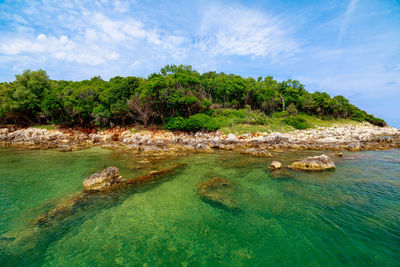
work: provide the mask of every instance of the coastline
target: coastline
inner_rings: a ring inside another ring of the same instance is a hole
[[[377,150],[385,150],[395,148],[400,148],[400,130],[392,127],[382,127],[374,126],[368,123],[357,125],[344,125],[303,130],[299,130],[283,133],[278,132],[236,135],[232,134],[225,135],[221,132],[211,132],[207,133],[201,132],[193,133],[164,131],[164,130],[132,130],[121,128],[115,128],[94,132],[65,128],[50,130],[35,128],[16,129],[12,127],[0,128],[0,146],[12,146],[30,149],[54,149],[64,152],[79,150],[95,146],[113,149],[126,150],[146,155],[161,154],[173,154],[183,152],[211,152],[215,149],[233,150],[252,155],[269,157],[271,152],[317,150],[346,151]]]

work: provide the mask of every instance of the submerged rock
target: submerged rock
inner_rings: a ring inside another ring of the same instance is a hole
[[[312,157],[308,157],[300,161],[295,162],[290,165],[289,168],[293,169],[308,170],[312,171],[319,170],[335,169],[337,167],[336,166],[332,160],[327,155],[323,154],[323,155]]]
[[[68,152],[73,151],[73,147],[69,145],[61,145],[57,147],[56,150],[62,152]]]
[[[197,190],[197,194],[203,199],[211,202],[212,203],[217,204],[229,209],[238,209],[239,205],[233,197],[233,193],[235,189],[233,185],[225,179],[217,177],[211,179],[206,181],[200,182],[196,185]]]
[[[273,171],[276,170],[281,169],[282,164],[278,161],[272,161],[272,162],[269,167],[269,169]]]
[[[273,155],[266,149],[259,149],[252,148],[242,151],[242,154],[248,154],[253,156],[264,157],[270,157]]]
[[[119,174],[119,172],[118,168],[114,167],[110,167],[100,172],[102,173],[96,173],[84,179],[83,184],[85,190],[90,191],[97,191],[104,190],[117,183],[120,183],[122,178]]]
[[[25,266],[29,258],[35,258],[45,253],[48,246],[53,242],[57,240],[70,231],[72,227],[79,225],[99,211],[117,205],[123,201],[139,188],[147,187],[151,188],[159,184],[160,182],[173,176],[169,175],[186,165],[179,163],[169,168],[152,171],[142,176],[131,179],[120,179],[118,168],[112,167],[84,179],[84,184],[85,190],[70,198],[58,203],[55,207],[33,219],[25,229],[20,229],[16,232],[12,231],[6,233],[0,236],[0,265],[3,266],[4,255],[12,255],[17,251],[19,252],[13,263],[18,262],[17,266]]]
[[[143,185],[154,185],[154,182],[166,177],[164,176],[169,174],[186,165],[181,163],[173,166],[174,167],[158,170],[154,170],[144,175],[131,179],[123,179],[119,174],[118,168],[114,167],[110,167],[104,170],[100,173],[96,173],[91,176],[84,179],[83,183],[85,190],[71,198],[61,202],[53,209],[45,213],[33,220],[37,225],[48,225],[50,221],[63,220],[74,213],[74,210],[81,208],[88,204],[93,203],[102,199],[112,198],[113,198],[113,192],[119,192],[132,186],[136,188]]]

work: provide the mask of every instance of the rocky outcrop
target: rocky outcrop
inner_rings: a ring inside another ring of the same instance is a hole
[[[280,169],[281,169],[282,164],[280,163],[282,162],[276,161],[272,161],[272,162],[269,167],[270,170],[274,171]]]
[[[49,130],[33,128],[20,129],[0,128],[0,145],[6,145],[21,146],[29,148],[55,148],[59,151],[71,151],[86,148],[92,146],[99,146],[117,149],[124,149],[146,154],[163,154],[168,151],[185,151],[212,152],[212,148],[224,150],[235,150],[255,156],[269,157],[271,151],[295,150],[332,150],[337,151],[346,150],[350,151],[369,150],[378,150],[394,148],[400,148],[400,130],[390,127],[379,127],[366,123],[362,124],[337,126],[304,130],[299,130],[283,133],[278,132],[235,135],[231,134],[226,135],[221,132],[213,132],[207,133],[199,132],[195,134],[182,132],[168,132],[161,130],[143,130],[136,132],[126,129],[116,128],[99,131],[91,130],[94,132],[71,129],[59,129]]]
[[[109,188],[113,185],[122,181],[118,168],[114,167],[110,167],[100,172],[102,173],[96,173],[84,179],[83,184],[84,189],[87,191],[100,191],[105,190]]]
[[[201,182],[196,185],[197,190],[197,194],[204,200],[212,204],[216,204],[225,208],[230,209],[239,209],[239,204],[235,200],[233,195],[236,188],[229,182],[225,179],[216,177],[209,180]]]
[[[331,169],[335,169],[336,167],[335,163],[328,156],[324,154],[320,155],[321,156],[308,157],[300,161],[295,162],[290,165],[289,168],[294,169],[304,170],[311,171],[317,171]]]

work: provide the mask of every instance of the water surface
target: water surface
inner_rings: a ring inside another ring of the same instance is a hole
[[[63,153],[51,150],[20,150],[4,148],[0,150],[0,235],[4,237],[0,241],[0,265],[11,266],[19,265],[42,266],[120,266],[250,266],[295,265],[307,266],[370,265],[399,266],[400,258],[400,150],[350,153],[337,160],[337,170],[313,173],[284,170],[274,173],[267,170],[272,159],[259,158],[230,152],[221,152],[214,154],[192,154],[181,158],[157,161],[133,154],[97,148],[74,152]],[[171,166],[178,162],[186,163],[186,166],[165,179],[148,187],[121,192],[106,199],[95,200],[63,221],[54,223],[43,232],[35,232],[31,221],[61,202],[72,197],[82,190],[82,178],[109,166],[117,166],[124,177],[133,178],[151,171]],[[228,210],[201,200],[196,193],[195,184],[213,177],[222,177],[234,183],[237,188],[236,200],[240,206],[240,211]],[[286,165],[292,161],[318,152],[301,153],[279,153],[274,156]],[[22,244],[14,241],[25,235],[30,237]]]

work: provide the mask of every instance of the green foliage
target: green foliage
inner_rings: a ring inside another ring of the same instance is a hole
[[[223,126],[227,126],[237,124],[243,124],[260,125],[265,124],[267,120],[267,116],[262,112],[254,110],[246,109],[220,109],[215,111],[213,116],[220,119],[222,122]]]
[[[143,124],[164,125],[167,118],[176,118],[174,123],[169,119],[166,127],[188,131],[208,130],[237,125],[274,125],[289,116],[287,123],[299,127],[304,127],[304,123],[290,117],[300,117],[300,113],[322,118],[349,119],[362,122],[366,121],[379,126],[387,125],[384,121],[359,109],[342,96],[330,97],[327,93],[319,92],[309,93],[299,81],[293,80],[278,82],[271,77],[245,78],[238,75],[212,72],[200,73],[188,66],[167,65],[158,72],[150,75],[146,78],[132,77],[115,77],[106,82],[100,77],[75,82],[50,80],[44,70],[26,71],[16,77],[14,83],[0,83],[0,122],[41,124],[50,123],[61,123],[71,125],[107,127],[112,125]]]
[[[49,130],[53,130],[54,129],[54,125],[35,125],[34,128]]]
[[[287,109],[287,113],[291,116],[296,116],[298,115],[298,111],[295,105],[293,104],[295,103],[291,103],[288,107]]]
[[[179,116],[177,117],[170,117],[167,119],[167,123],[165,124],[164,128],[168,130],[178,130],[185,131],[186,129],[186,121],[183,117]]]
[[[300,130],[302,129],[306,129],[310,127],[310,126],[307,121],[303,118],[298,116],[291,116],[283,120],[284,123],[293,127]]]
[[[381,127],[387,126],[386,122],[382,119],[374,117],[373,115],[367,114],[365,120],[370,123]]]
[[[191,131],[196,132],[201,130],[210,131],[214,131],[220,128],[220,123],[218,119],[214,118],[202,113],[197,114],[193,115],[186,119],[182,117],[173,117],[169,118],[165,126],[165,129],[170,130]]]

